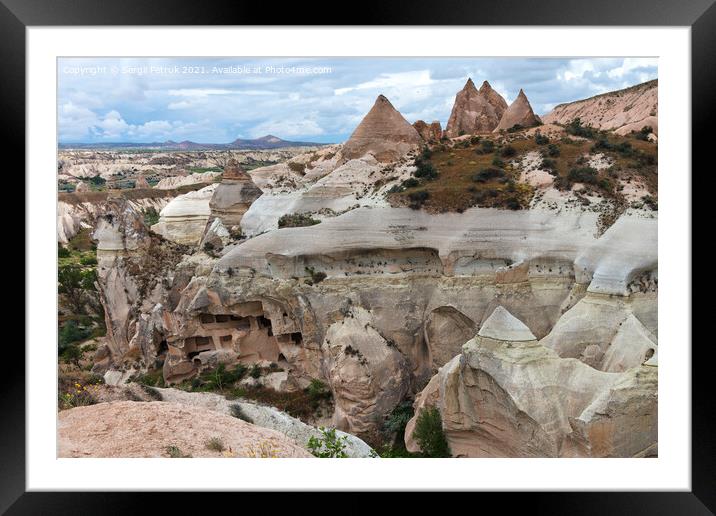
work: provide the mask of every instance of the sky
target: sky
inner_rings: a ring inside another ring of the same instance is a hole
[[[523,88],[536,114],[546,114],[556,105],[623,88],[657,78],[657,58],[258,58],[237,58],[62,58],[58,60],[58,132],[61,143],[194,141],[201,143],[227,143],[239,138],[254,138],[271,134],[287,140],[332,143],[345,141],[371,107],[379,94],[384,94],[409,122],[439,120],[445,128],[457,92],[463,87],[469,76],[479,88],[485,79],[510,103]]]

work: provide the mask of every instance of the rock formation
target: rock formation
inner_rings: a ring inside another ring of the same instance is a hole
[[[422,120],[418,120],[412,126],[417,130],[421,137],[425,142],[435,142],[440,141],[443,135],[443,132],[439,121],[434,121],[429,125]]]
[[[450,117],[446,127],[445,134],[452,138],[464,134],[473,134],[492,131],[498,124],[507,108],[507,104],[503,97],[493,89],[488,82],[484,81],[478,92],[472,80],[468,79],[463,89],[457,93]]]
[[[210,202],[219,184],[213,184],[198,190],[176,197],[161,210],[159,222],[152,226],[152,230],[167,239],[184,245],[198,245],[202,239],[211,215]]]
[[[75,191],[78,193],[91,191],[91,190],[90,186],[86,183],[82,181],[80,181],[76,184]]]
[[[373,319],[364,308],[356,307],[349,309],[342,321],[334,323],[327,329],[322,347],[325,355],[325,369],[336,400],[336,409],[334,415],[334,425],[353,433],[364,433],[379,428],[383,417],[393,409],[407,393],[409,388],[409,373],[406,360],[398,350],[381,336],[373,326]]]
[[[370,111],[366,115],[350,137],[345,143],[341,152],[345,159],[355,159],[370,153],[380,162],[387,162],[394,161],[408,152],[415,149],[422,143],[422,139],[413,126],[396,110],[385,96],[379,95]]]
[[[240,227],[241,219],[252,203],[262,195],[262,191],[253,183],[251,176],[242,170],[236,160],[231,159],[225,167],[221,182],[215,190],[209,204],[211,211],[211,217],[219,219],[225,228]]]
[[[176,296],[185,286],[194,271],[191,267],[184,269],[178,265],[186,248],[163,240],[158,236],[149,232],[143,222],[142,217],[125,199],[114,199],[107,204],[105,213],[99,217],[93,238],[97,243],[97,283],[101,301],[104,308],[107,331],[106,345],[98,349],[93,370],[102,374],[110,368],[121,370],[125,367],[147,367],[166,346],[162,310],[172,310],[176,303]]]
[[[413,437],[416,419],[426,406],[436,406],[440,412],[444,430],[453,456],[462,457],[635,457],[656,454],[656,428],[657,412],[656,367],[642,366],[621,374],[601,372],[575,359],[564,359],[540,344],[527,327],[501,307],[497,307],[481,328],[476,337],[465,344],[461,353],[440,369],[415,400],[415,416],[406,426],[406,443],[409,451],[420,451]]]
[[[61,411],[58,416],[58,457],[168,457],[168,447],[173,446],[174,453],[194,457],[313,457],[308,451],[277,431],[251,424],[234,417],[203,408],[164,402],[142,402],[122,401],[83,406]],[[223,451],[208,449],[207,442],[216,437],[225,448]]]
[[[602,94],[586,99],[557,105],[552,111],[542,117],[545,124],[552,123],[567,124],[577,117],[582,123],[599,129],[614,130],[620,134],[626,134],[632,131],[639,131],[645,126],[651,126],[654,134],[658,134],[658,80],[654,80],[624,89]]]
[[[517,97],[513,103],[509,106],[502,116],[498,125],[495,127],[494,132],[498,132],[502,130],[508,130],[517,125],[524,127],[531,127],[539,124],[541,121],[535,114],[523,90],[521,88]]]
[[[143,175],[140,175],[135,181],[134,189],[135,188],[151,188],[151,186]]]

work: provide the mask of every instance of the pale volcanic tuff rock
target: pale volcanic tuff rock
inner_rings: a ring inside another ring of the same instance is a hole
[[[127,358],[129,367],[139,364],[150,364],[159,352],[164,332],[163,309],[171,310],[175,307],[177,294],[184,288],[195,271],[193,267],[182,267],[179,263],[188,249],[168,241],[148,231],[142,220],[142,216],[125,199],[110,199],[98,221],[92,237],[97,242],[97,282],[100,300],[104,308],[107,330],[106,345],[99,348],[95,358],[93,371],[103,373],[109,368],[123,368]]]
[[[488,82],[484,81],[480,89],[476,89],[472,79],[468,79],[462,90],[457,93],[450,117],[446,127],[445,134],[449,137],[453,138],[458,136],[462,133],[467,134],[472,134],[492,131],[498,124],[507,108],[507,104],[503,97],[493,89]]]
[[[429,125],[422,120],[419,120],[413,123],[413,127],[417,130],[423,140],[427,142],[435,142],[439,141],[443,137],[443,133],[440,122],[436,120]]]
[[[362,308],[353,306],[342,320],[333,324],[327,329],[322,347],[325,358],[324,365],[336,402],[334,421],[336,427],[343,428],[352,433],[367,432],[380,426],[383,417],[393,409],[408,392],[410,382],[408,364],[404,357],[395,346],[386,341],[375,328],[370,313]]]
[[[521,88],[517,97],[513,103],[509,106],[502,116],[498,125],[494,128],[494,132],[510,129],[516,125],[523,127],[531,127],[540,123],[540,119],[535,114],[523,90]]]
[[[151,188],[151,186],[143,175],[138,177],[135,181],[134,189],[135,188]]]
[[[495,313],[487,319],[477,336],[466,343],[461,353],[440,369],[416,399],[414,416],[405,428],[406,445],[409,451],[420,451],[413,435],[417,418],[424,407],[435,406],[440,412],[444,429],[453,457],[632,457],[656,454],[657,391],[656,386],[656,367],[643,366],[621,374],[600,372],[575,359],[564,359],[538,343],[527,327],[502,308]]]
[[[186,175],[179,175],[171,177],[167,177],[160,180],[155,187],[155,188],[164,190],[177,188],[182,186],[205,183],[211,183],[221,176],[220,172],[207,171],[209,172],[188,174]]]
[[[348,140],[344,144],[340,154],[346,159],[355,159],[370,153],[380,162],[391,162],[422,145],[422,139],[416,130],[393,106],[385,96],[379,95],[370,111],[366,115]]]
[[[159,222],[153,225],[151,229],[165,238],[178,243],[188,245],[198,245],[204,234],[211,215],[210,202],[219,184],[213,184],[199,190],[190,192],[176,197],[161,210]]]
[[[211,216],[220,219],[223,225],[227,228],[240,225],[242,218],[253,202],[261,196],[262,192],[253,182],[251,176],[242,170],[236,160],[231,159],[225,167],[221,182],[214,191],[209,204],[211,212]]]
[[[246,421],[257,426],[271,429],[281,433],[293,440],[298,446],[305,448],[311,437],[321,438],[322,434],[315,426],[309,425],[273,407],[261,405],[251,402],[239,400],[229,400],[218,394],[206,392],[189,392],[172,388],[155,388],[161,395],[163,401],[185,405],[202,407],[223,414],[235,416],[239,415]],[[354,435],[337,430],[336,434],[340,438],[346,437],[346,447],[345,451],[348,457],[365,458],[374,456],[374,451],[362,440]]]
[[[248,423],[239,419],[204,408],[164,402],[149,402],[117,401],[73,408],[58,413],[58,457],[167,457],[167,447],[171,445],[176,447],[180,453],[193,457],[313,457],[310,453],[281,432]],[[226,448],[223,452],[209,449],[206,444],[211,438],[218,438]]]
[[[614,130],[619,134],[626,134],[632,130],[639,131],[645,126],[651,126],[654,133],[658,135],[658,80],[653,80],[621,90],[602,94],[586,99],[558,105],[549,113],[543,116],[543,123],[556,123],[564,125],[576,118],[580,119],[583,124],[605,130]]]

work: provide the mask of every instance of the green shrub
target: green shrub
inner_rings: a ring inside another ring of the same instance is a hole
[[[408,194],[408,197],[411,202],[410,207],[413,209],[419,209],[427,200],[430,196],[429,192],[422,190],[412,192]]]
[[[58,242],[58,257],[61,258],[66,258],[71,256],[71,254],[70,250],[64,247],[60,244]]]
[[[499,158],[500,157],[495,156],[492,161],[492,165],[496,167],[503,168],[505,168],[505,164],[504,161]]]
[[[307,444],[308,450],[315,456],[321,458],[347,458],[348,456],[345,451],[347,439],[347,436],[337,437],[335,428],[327,429],[321,426],[319,429],[321,436],[319,437],[311,436]]]
[[[421,159],[417,159],[415,162],[416,170],[414,173],[415,177],[424,179],[428,181],[432,180],[438,177],[438,172],[433,165],[433,164],[428,161],[425,161]]]
[[[414,413],[413,407],[411,401],[406,401],[397,405],[386,419],[384,426],[384,430],[389,433],[398,435],[402,440],[405,428],[409,420],[413,417]]]
[[[547,155],[550,157],[558,157],[560,154],[560,150],[558,145],[554,144],[549,144],[547,150]]]
[[[80,262],[82,265],[89,266],[97,265],[97,260],[95,256],[94,256],[88,255],[90,256],[83,256],[80,258]]]
[[[490,180],[498,178],[502,178],[506,176],[506,173],[502,170],[495,168],[487,168],[472,176],[472,180],[479,183],[484,183]]]
[[[535,136],[535,143],[539,145],[545,145],[549,144],[550,140],[547,136],[543,135],[538,131]]]
[[[222,452],[225,450],[225,446],[223,442],[220,438],[216,437],[211,437],[205,444],[206,448],[210,450],[218,452]]]
[[[451,457],[448,443],[443,430],[440,413],[436,407],[429,407],[423,409],[418,416],[413,435],[424,456],[433,458],[444,457]]]
[[[80,327],[75,320],[69,320],[59,329],[58,348],[61,355],[62,355],[66,349],[75,343],[87,339],[91,332],[88,328]]]
[[[191,455],[187,455],[182,452],[176,445],[170,445],[165,448],[165,451],[170,458],[191,458]]]
[[[143,211],[143,216],[144,224],[149,227],[158,223],[160,215],[154,207],[150,207]]]
[[[493,141],[488,139],[486,139],[481,141],[481,146],[483,153],[490,153],[494,151],[495,145]]]
[[[305,171],[306,165],[301,163],[293,162],[288,161],[288,166],[290,170],[297,173],[301,175],[305,175]]]
[[[105,184],[106,180],[99,175],[97,175],[89,179],[89,182],[96,186],[101,186]]]
[[[258,379],[261,375],[261,368],[256,364],[254,364],[249,371],[249,375],[251,378]]]
[[[542,163],[542,168],[547,170],[551,173],[555,173],[556,171],[557,164],[556,160],[549,158],[543,158]]]
[[[307,389],[307,393],[309,398],[311,402],[317,405],[323,400],[329,399],[333,396],[331,392],[323,382],[317,379],[312,379]]]
[[[516,149],[510,145],[506,145],[501,149],[500,154],[503,157],[512,157],[516,155]]]
[[[520,131],[524,127],[520,124],[516,124],[506,130],[508,133],[512,133]]]
[[[402,187],[405,188],[409,188],[418,186],[420,184],[418,180],[412,177],[402,182]]]
[[[591,184],[597,184],[598,179],[597,172],[594,168],[588,167],[578,167],[570,170],[568,174],[568,179],[572,182],[584,183]]]
[[[587,138],[593,138],[595,135],[595,130],[591,127],[582,125],[581,119],[577,117],[567,124],[565,128],[566,132],[572,135]]]

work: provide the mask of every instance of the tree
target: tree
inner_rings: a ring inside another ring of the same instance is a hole
[[[423,408],[417,419],[413,435],[423,454],[427,457],[435,458],[444,457],[451,457],[448,443],[443,430],[440,413],[436,407]]]
[[[80,314],[84,313],[84,306],[83,283],[84,277],[81,267],[74,265],[66,265],[58,268],[58,292],[65,296],[68,302],[72,307],[75,313]]]

